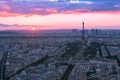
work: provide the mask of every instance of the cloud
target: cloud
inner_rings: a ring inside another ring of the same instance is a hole
[[[0,27],[9,27],[9,25],[0,23]]]
[[[66,13],[67,14],[81,13],[94,12],[110,12],[114,11],[115,12],[120,11],[120,0],[1,0],[0,3],[0,16],[3,17],[8,16],[6,17],[11,16],[28,15],[32,15],[34,14],[41,15],[58,14]]]
[[[119,8],[120,8],[120,3],[116,4],[115,3],[114,7]]]

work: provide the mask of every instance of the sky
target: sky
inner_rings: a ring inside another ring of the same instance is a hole
[[[32,29],[33,27],[39,30],[40,29],[81,29],[82,27],[82,23],[84,20],[85,24],[85,28],[88,29],[96,28],[101,29],[120,29],[120,0],[0,0],[0,30],[27,30]]]

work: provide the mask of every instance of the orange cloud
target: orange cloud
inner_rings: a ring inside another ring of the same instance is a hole
[[[20,16],[21,14],[14,13],[10,13],[6,11],[0,11],[0,16],[3,17],[10,17],[14,16],[15,17],[16,16]]]

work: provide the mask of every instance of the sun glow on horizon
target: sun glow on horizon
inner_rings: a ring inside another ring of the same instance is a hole
[[[37,29],[34,27],[32,27],[32,31],[35,31]]]

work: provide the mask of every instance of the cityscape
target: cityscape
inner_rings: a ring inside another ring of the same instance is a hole
[[[58,34],[59,35],[54,35],[50,34],[50,35],[46,34],[46,36],[36,36],[36,33],[31,36],[12,36],[10,37],[6,35],[7,36],[2,36],[0,39],[0,49],[1,49],[0,53],[1,64],[0,68],[1,72],[0,76],[1,80],[120,80],[120,35],[120,31],[118,30],[89,30],[91,31],[84,30],[84,23],[85,25],[84,21],[82,24],[83,28],[81,31],[79,30],[74,29],[69,31],[65,30],[70,34],[65,34],[65,32],[61,32],[62,35]]]
[[[99,1],[95,0],[34,0],[1,0],[0,3],[0,80],[120,80],[120,22],[119,24],[120,18],[120,1],[108,0],[103,0]]]

